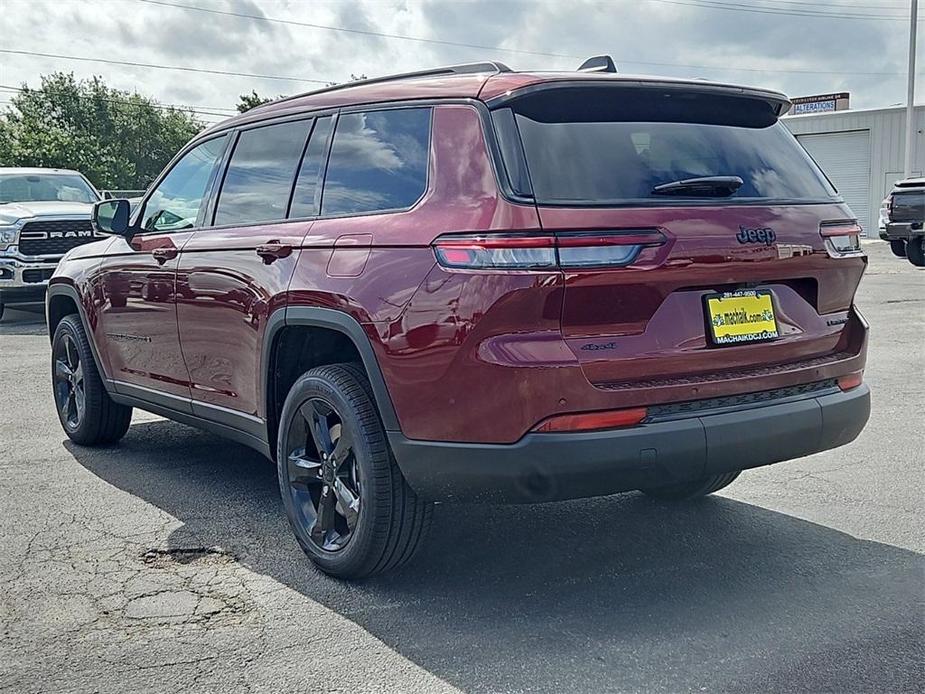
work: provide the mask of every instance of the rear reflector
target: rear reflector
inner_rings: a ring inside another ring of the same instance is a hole
[[[860,251],[860,244],[859,239],[863,232],[862,227],[854,220],[850,221],[823,222],[820,226],[820,234],[826,241],[829,254],[836,257],[843,255],[854,255]]]
[[[641,423],[647,416],[647,408],[635,408],[631,409],[553,416],[534,427],[533,432],[571,432],[607,429],[631,426]]]
[[[443,267],[465,269],[503,269],[536,270],[568,268],[620,267],[632,263],[643,247],[658,246],[666,242],[665,236],[656,229],[635,229],[629,230],[564,232],[462,235],[447,235],[439,237],[434,243],[435,256]]]
[[[855,373],[846,375],[838,378],[837,381],[839,388],[844,392],[860,386],[863,381],[863,372],[857,372]]]

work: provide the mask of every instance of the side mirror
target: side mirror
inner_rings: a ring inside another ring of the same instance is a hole
[[[94,205],[91,220],[94,231],[127,237],[132,237],[132,231],[129,224],[130,210],[130,202],[126,199],[113,199],[98,202]]]

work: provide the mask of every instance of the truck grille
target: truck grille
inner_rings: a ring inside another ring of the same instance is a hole
[[[25,223],[20,233],[19,244],[19,253],[29,256],[60,255],[75,247],[95,240],[102,237],[94,234],[89,219],[77,220],[42,220]]]
[[[925,191],[895,192],[892,197],[892,206],[890,214],[891,221],[898,222],[921,222],[925,221]]]

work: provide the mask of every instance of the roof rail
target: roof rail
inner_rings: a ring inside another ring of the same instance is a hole
[[[250,110],[255,111],[265,106],[273,105],[308,96],[330,92],[350,87],[432,76],[474,74],[488,72],[495,74],[513,71],[505,64],[495,61],[484,61],[440,67],[430,69],[357,80],[341,83],[311,91],[301,93],[268,102]]]

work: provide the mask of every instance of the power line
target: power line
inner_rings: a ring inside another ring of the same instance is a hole
[[[149,4],[221,15],[226,15],[255,20],[283,24],[340,31],[422,42],[437,43],[483,50],[502,50],[510,52],[525,52],[512,49],[499,49],[471,44],[444,41],[440,40],[349,29],[341,27],[323,25],[233,12],[166,2],[159,0],[135,0]],[[765,68],[753,68],[724,65],[696,65],[676,63],[615,59],[616,63],[621,64],[681,68],[685,69],[739,71],[762,73],[777,73],[829,75],[880,76],[891,76],[905,74],[900,72],[851,72],[843,70],[822,71],[818,70],[785,69]],[[581,56],[554,53],[536,54],[557,57],[581,59]]]
[[[803,2],[795,0],[758,0],[761,2],[775,4],[793,5],[834,9],[868,9],[880,11],[885,10],[907,10],[909,6],[897,5],[869,5],[849,3],[842,3],[828,2],[824,3],[816,2]]]
[[[357,29],[292,20],[288,20],[258,15],[206,8],[178,3],[163,2],[162,0],[136,0],[148,4],[183,9],[207,13],[288,25],[328,30],[362,35],[432,44],[508,53],[547,57],[566,58],[580,60],[582,56],[557,53],[498,47],[414,36]]]
[[[238,113],[237,109],[228,107],[217,107],[183,104],[176,104],[159,102],[148,104],[155,108],[189,110],[202,114],[229,117]],[[7,92],[17,92],[21,93],[25,91],[38,92],[43,91],[40,89],[35,89],[23,88],[0,84],[0,91]],[[74,95],[78,98],[90,99],[95,98],[103,101],[125,103],[136,103],[126,99],[115,99],[111,97],[94,97],[83,95]],[[63,95],[63,92],[58,92],[58,95]]]
[[[123,61],[109,59],[72,56],[31,51],[8,49],[0,49],[0,53],[42,57],[89,62],[93,62],[156,69],[176,70],[181,71],[263,79],[315,83],[325,85],[330,84],[332,80],[311,79],[285,76],[278,76],[236,72],[184,66],[173,66],[158,64]]]
[[[212,74],[273,80],[313,83],[325,85],[331,84],[335,80],[326,80],[285,76],[233,72],[213,69],[116,60],[11,49],[0,49],[0,53],[40,57],[87,62],[91,62],[166,70],[173,70],[197,73]],[[722,70],[740,72],[833,75],[878,76],[893,76],[905,73],[897,72],[855,72],[843,70],[824,71],[774,68],[752,68],[740,66],[703,65],[615,59],[617,63],[624,64],[679,68],[694,70]],[[655,2],[690,5],[700,7],[712,7],[707,5],[695,5],[677,0],[651,0]],[[141,2],[154,2],[157,0],[137,0]],[[170,3],[160,3],[166,5]]]
[[[75,98],[83,100],[98,100],[114,104],[125,107],[142,108],[148,107],[160,110],[171,110],[181,112],[188,112],[202,120],[212,123],[216,123],[233,116],[230,114],[198,110],[188,107],[173,105],[146,103],[138,103],[123,99],[117,99],[102,97],[95,97],[84,95],[65,95],[60,92],[56,94],[52,92],[45,92],[53,97],[72,96]],[[5,89],[4,96],[12,96],[13,89]],[[5,100],[0,103],[16,106],[12,100]]]
[[[745,5],[737,3],[725,3],[718,0],[649,0],[653,2],[674,5],[755,13],[761,14],[806,17],[822,17],[832,19],[859,19],[875,21],[908,21],[909,16],[847,13],[838,14],[826,12],[818,12],[810,10],[802,10],[765,7],[761,8],[751,5]]]

